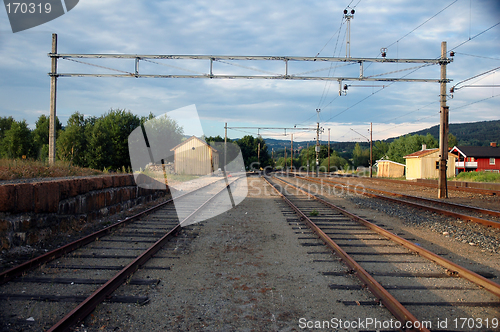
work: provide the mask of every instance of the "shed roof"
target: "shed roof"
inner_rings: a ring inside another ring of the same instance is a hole
[[[406,167],[406,165],[401,163],[396,162],[391,160],[381,159],[382,160],[377,160],[376,163],[386,162],[391,163],[396,165],[400,165],[401,166]]]
[[[461,154],[461,155],[465,157],[484,158],[500,158],[500,147],[482,146],[455,146],[450,152],[457,152]]]
[[[194,136],[192,136],[179,144],[171,149],[170,151],[173,151],[193,140],[196,140],[200,142],[208,147],[213,150],[213,151],[218,153],[218,151],[214,148],[208,144],[204,141],[200,139],[193,135]]]
[[[434,149],[428,149],[420,150],[405,156],[402,158],[418,158],[423,157],[427,155],[431,154],[437,151],[439,151],[440,150],[436,148]]]

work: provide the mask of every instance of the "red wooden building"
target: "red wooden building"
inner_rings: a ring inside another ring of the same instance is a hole
[[[457,161],[455,165],[457,173],[472,171],[483,171],[500,172],[500,148],[495,145],[497,144],[492,142],[490,146],[456,146],[449,152],[457,155]]]

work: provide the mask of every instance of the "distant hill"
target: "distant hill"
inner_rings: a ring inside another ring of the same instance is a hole
[[[483,146],[487,146],[492,142],[496,142],[500,146],[500,120],[487,121],[468,123],[450,124],[450,133],[456,136],[458,141],[458,145]],[[331,141],[330,144],[333,150],[337,151],[343,158],[350,158],[356,142],[337,142]],[[270,152],[273,148],[276,153],[285,149],[285,145],[290,150],[290,139],[283,140],[270,138],[264,138]],[[419,134],[420,135],[426,135],[429,133],[439,140],[439,124],[430,128],[410,133],[409,135]],[[308,146],[312,146],[316,144],[315,140],[308,141],[294,142],[294,150],[299,150]],[[366,149],[370,145],[366,142],[359,142],[362,148]],[[397,137],[384,140],[385,142],[390,143]],[[329,143],[326,141],[319,141],[323,146]]]
[[[482,146],[488,146],[492,142],[496,142],[500,145],[500,120],[496,120],[492,121],[487,121],[468,123],[450,124],[449,129],[450,133],[456,136],[459,145]],[[412,135],[416,134],[423,135],[429,133],[437,139],[439,138],[439,124],[430,128],[410,133]]]

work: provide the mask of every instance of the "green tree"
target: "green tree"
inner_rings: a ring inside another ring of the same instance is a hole
[[[141,125],[141,119],[129,111],[118,109],[114,110],[112,109],[100,119],[103,127],[105,127],[111,144],[113,153],[108,160],[108,167],[115,170],[120,169],[124,166],[129,167],[131,166],[128,146],[128,137],[134,129]]]
[[[29,157],[33,157],[33,150],[31,132],[27,124],[25,119],[21,121],[14,121],[11,126],[9,130],[6,131],[3,139],[1,148],[2,156],[8,158],[21,158],[24,156]]]
[[[247,135],[242,138],[236,141],[241,150],[246,169],[252,168],[263,168],[267,166],[272,166],[272,161],[269,156],[266,143],[261,137],[255,138],[251,135]],[[260,158],[258,158],[259,143],[260,145]],[[256,164],[260,161],[260,165]]]
[[[57,153],[57,157],[62,160],[69,161],[74,164],[80,166],[87,166],[85,156],[85,151],[87,143],[87,139],[85,133],[85,128],[86,124],[83,113],[75,112],[70,117],[64,130],[59,135],[56,141]]]
[[[49,151],[49,136],[50,118],[43,114],[37,119],[36,126],[32,133],[33,143],[33,150],[35,157],[41,160],[47,160]],[[56,142],[59,135],[62,129],[62,125],[56,116]]]
[[[110,138],[110,134],[109,129],[104,121],[100,119],[95,122],[95,124],[87,128],[88,133],[89,132],[87,149],[86,154],[86,159],[88,166],[94,169],[102,169],[111,167],[114,152],[113,149],[113,144]]]
[[[6,132],[10,129],[12,125],[15,121],[13,117],[11,116],[7,117],[1,117],[0,120],[0,142],[4,137]]]
[[[403,157],[414,152],[418,151],[422,149],[422,145],[426,145],[427,149],[436,148],[438,144],[436,139],[429,133],[425,136],[416,134],[414,135],[410,135],[402,136],[395,140],[389,145],[388,156],[390,160],[401,163],[405,164],[405,160]]]
[[[333,151],[330,156],[330,167],[329,172],[334,172],[338,170],[345,169],[348,165],[348,164],[347,160],[341,157],[336,153],[338,152]],[[321,165],[321,169],[328,170],[328,166],[329,166],[328,162],[328,158],[326,158],[322,161]]]
[[[356,169],[359,166],[369,166],[370,158],[370,153],[369,149],[362,149],[358,142],[357,142],[353,151],[353,165]]]
[[[448,146],[449,148],[453,148],[454,146],[458,145],[458,141],[456,136],[450,133],[448,135]]]
[[[375,161],[386,157],[389,149],[389,145],[387,142],[383,141],[375,141],[373,145],[372,151],[373,155],[373,161],[375,164]]]
[[[154,160],[154,162],[159,162],[163,159],[164,160],[173,161],[173,154],[170,150],[182,142],[184,135],[183,128],[178,125],[176,121],[164,114],[160,116],[150,119],[145,123],[143,124],[149,145],[151,147],[155,157],[161,159],[159,160]],[[127,139],[128,141],[128,134]]]

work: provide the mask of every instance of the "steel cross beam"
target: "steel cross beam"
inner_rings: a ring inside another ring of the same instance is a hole
[[[442,83],[441,79],[396,78],[365,77],[363,73],[363,62],[391,63],[406,63],[439,64],[448,63],[452,61],[451,59],[401,59],[376,58],[328,57],[273,56],[236,56],[214,55],[152,55],[130,54],[66,54],[48,53],[49,57],[57,59],[135,59],[135,66],[134,70],[128,73],[118,74],[96,74],[74,73],[50,73],[49,76],[64,77],[109,77],[140,78],[183,78],[236,79],[273,79],[296,80],[345,81],[368,81],[391,82],[427,82]],[[187,75],[177,74],[162,75],[158,74],[139,74],[139,61],[148,59],[161,60],[209,60],[209,72],[205,74],[191,74]],[[288,62],[329,62],[360,63],[360,73],[359,77],[305,76],[289,74],[288,69]],[[220,60],[235,61],[281,61],[285,62],[285,71],[283,74],[271,75],[221,75],[213,73],[213,63]]]

